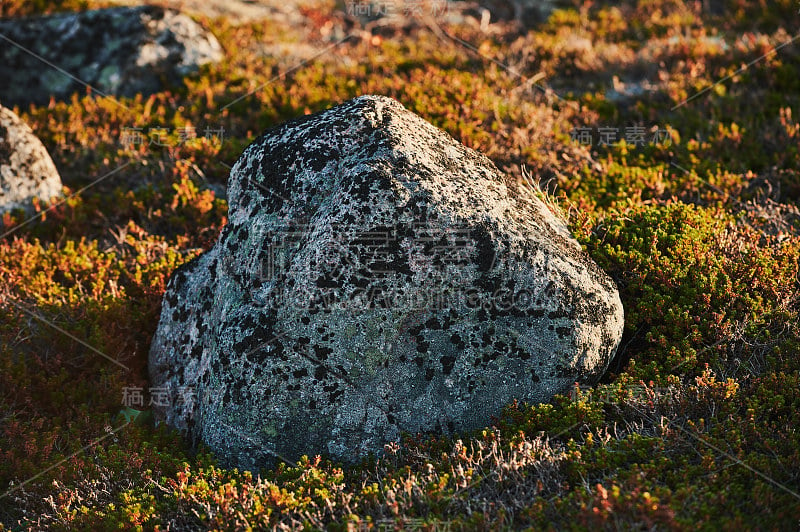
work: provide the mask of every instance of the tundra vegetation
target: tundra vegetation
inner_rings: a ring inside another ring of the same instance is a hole
[[[259,20],[235,25],[227,19],[196,18],[219,38],[227,58],[186,78],[183,84],[148,97],[110,99],[81,93],[46,105],[14,108],[46,145],[66,185],[67,201],[36,204],[41,216],[31,223],[22,211],[3,214],[0,251],[0,529],[126,529],[161,530],[299,528],[338,530],[412,526],[436,529],[789,529],[800,523],[800,332],[797,324],[800,199],[800,53],[794,40],[800,29],[797,1],[726,0],[719,15],[690,0],[577,3],[554,11],[543,24],[525,30],[511,24],[478,25],[434,20],[356,35],[310,60],[264,53],[265,45],[302,46],[309,38],[324,50],[342,25],[332,3],[302,9],[308,25],[302,29]],[[225,184],[230,165],[262,129],[362,94],[385,94],[490,158],[506,173],[533,186],[567,219],[572,233],[621,289],[626,329],[618,355],[600,384],[559,395],[547,404],[509,404],[490,427],[451,438],[409,434],[379,457],[348,467],[314,455],[264,472],[224,469],[202,447],[194,451],[179,435],[148,420],[147,355],[169,273],[211,246],[226,222]],[[0,1],[4,17],[103,6],[100,1]],[[143,405],[122,403],[142,389]]]

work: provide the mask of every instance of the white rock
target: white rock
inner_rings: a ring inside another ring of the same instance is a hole
[[[0,213],[18,208],[31,209],[33,197],[47,201],[61,194],[62,184],[58,171],[44,146],[29,127],[17,115],[7,108],[0,106]]]

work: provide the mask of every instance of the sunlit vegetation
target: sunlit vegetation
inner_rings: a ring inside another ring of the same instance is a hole
[[[267,20],[235,25],[225,20],[197,19],[219,37],[228,57],[157,95],[115,100],[76,94],[68,101],[15,109],[46,145],[62,175],[68,200],[50,208],[30,224],[22,211],[3,216],[0,245],[0,529],[266,529],[277,527],[341,530],[360,526],[468,530],[532,527],[536,529],[796,529],[800,520],[800,336],[798,329],[798,259],[800,255],[800,55],[796,44],[784,46],[800,28],[797,2],[726,0],[719,15],[690,0],[589,3],[555,11],[544,25],[528,30],[499,25],[488,35],[473,25],[413,26],[374,38],[359,34],[306,64],[260,53],[261,42],[301,42],[301,34]],[[411,434],[381,457],[351,467],[314,456],[264,472],[224,469],[205,449],[193,449],[175,433],[122,406],[124,389],[142,388],[147,411],[147,356],[167,279],[176,268],[211,246],[226,222],[225,180],[239,153],[265,128],[368,92],[391,96],[467,145],[484,152],[515,181],[531,174],[589,253],[618,283],[625,311],[625,333],[618,355],[600,385],[574,389],[542,405],[511,404],[484,430],[447,438]],[[101,3],[0,1],[4,17],[85,8]],[[305,12],[318,29],[341,21],[322,8]],[[618,129],[614,141],[599,143],[602,128]],[[641,141],[625,136],[634,126],[645,129]],[[580,142],[577,127],[589,130],[590,142]],[[477,52],[445,36],[457,36]]]

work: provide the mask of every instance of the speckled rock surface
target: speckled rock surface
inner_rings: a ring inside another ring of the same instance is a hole
[[[409,432],[458,431],[486,426],[511,400],[546,401],[575,382],[592,382],[604,372],[618,345],[623,327],[623,312],[615,284],[583,252],[562,223],[530,191],[512,191],[492,163],[387,97],[365,96],[269,130],[246,149],[231,171],[229,182],[229,222],[213,249],[175,271],[165,293],[160,322],[150,350],[149,372],[160,399],[155,415],[210,446],[224,462],[248,468],[319,453],[346,461],[356,460]]]
[[[43,200],[48,200],[60,194],[62,189],[60,176],[51,158],[42,143],[34,134],[30,127],[10,110],[0,106],[0,213],[17,208],[30,209],[33,198],[37,197]]]
[[[154,6],[138,6],[107,9],[0,21],[0,58],[0,77],[6,81],[0,85],[0,100],[7,105],[48,102],[51,95],[61,100],[77,91],[84,95],[87,83],[102,94],[131,96],[140,93],[149,94],[161,90],[164,82],[179,83],[183,76],[197,69],[200,64],[221,60],[223,53],[215,37],[188,17],[176,11]]]

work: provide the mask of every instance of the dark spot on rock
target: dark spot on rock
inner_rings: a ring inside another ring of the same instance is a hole
[[[479,272],[486,273],[492,268],[495,260],[495,247],[491,236],[484,225],[480,225],[472,231],[471,236],[476,242],[477,263]]]
[[[335,402],[344,392],[345,391],[340,389],[335,391],[330,395],[331,402]]]
[[[557,329],[556,327],[556,332],[561,339],[565,338],[569,336],[572,329],[569,327],[558,327]]]
[[[441,325],[439,321],[434,317],[432,317],[425,322],[425,327],[426,327],[431,330],[434,330],[441,329]]]
[[[329,347],[315,345],[313,348],[317,359],[323,361],[327,359],[329,355],[333,353],[333,349]]]
[[[455,364],[456,358],[452,356],[446,356],[448,355],[442,357],[441,362],[444,374],[449,375],[453,369]]]

